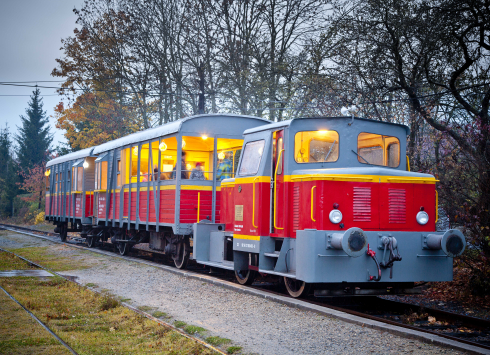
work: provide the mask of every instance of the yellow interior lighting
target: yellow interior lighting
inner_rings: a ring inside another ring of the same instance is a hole
[[[139,155],[138,154],[138,147],[134,147],[132,151],[132,154],[135,156]]]
[[[165,142],[161,142],[159,146],[159,150],[162,152],[166,151],[167,149],[167,144]]]
[[[49,169],[45,171],[45,175],[46,177],[50,176],[50,169]]]
[[[85,168],[85,169],[89,167],[89,164],[86,160],[83,164],[83,168]]]
[[[192,168],[191,164],[186,164],[186,166],[187,170],[191,170]]]
[[[326,130],[318,130],[318,133],[322,134],[326,134],[329,132]]]
[[[186,146],[186,142],[183,138],[182,140],[182,148],[183,150]]]
[[[208,137],[206,135],[202,135],[201,137],[203,140],[207,140]]]
[[[220,152],[218,155],[218,157],[221,161],[222,160],[225,158],[225,153],[224,152]]]

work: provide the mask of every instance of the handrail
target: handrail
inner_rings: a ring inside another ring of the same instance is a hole
[[[314,222],[316,222],[315,218],[314,220],[313,211],[314,205],[313,205],[314,189],[316,189],[316,186],[313,186],[311,190],[311,220]]]
[[[286,149],[282,149],[279,153],[277,163],[276,161],[276,166],[274,178],[274,194],[275,199],[274,204],[276,205],[274,209],[274,228],[277,229],[285,229],[282,227],[278,227],[277,228],[276,223],[277,207],[276,209],[277,203],[277,190],[276,186],[277,182],[277,172],[280,161],[281,163],[281,158],[282,152]]]
[[[407,171],[411,172],[409,171],[411,171],[410,166],[409,157],[410,156],[406,155],[407,167]]]
[[[255,177],[253,180],[252,184],[253,186],[253,208],[252,223],[254,228],[258,228],[259,227],[255,225],[255,218],[254,220],[255,214],[255,181],[259,179],[259,177]]]
[[[436,196],[436,204],[435,215],[436,213],[435,223],[437,223],[439,215],[438,217],[438,192],[439,191],[435,190]]]
[[[197,223],[199,223],[200,207],[200,192],[198,192],[197,213]]]

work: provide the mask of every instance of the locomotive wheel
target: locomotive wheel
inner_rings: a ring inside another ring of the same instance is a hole
[[[301,281],[286,277],[284,277],[284,283],[288,292],[291,297],[296,298],[302,297],[307,295],[310,289],[311,285],[303,281]]]
[[[60,233],[59,231],[61,241],[64,242],[66,241],[67,237],[67,225],[65,224],[61,224],[59,227]]]
[[[185,238],[185,239],[177,244],[177,252],[175,256],[172,256],[175,266],[179,269],[185,269],[187,266],[189,260],[190,252],[190,244],[188,238]]]
[[[235,275],[238,282],[242,285],[252,285],[257,275],[257,271],[248,269],[246,270],[235,270]],[[257,255],[255,254],[250,254],[249,257],[250,257],[249,261],[251,265],[256,266],[258,265],[257,259]]]

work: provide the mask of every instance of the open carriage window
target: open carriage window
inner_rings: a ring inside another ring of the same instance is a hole
[[[358,135],[358,161],[365,164],[393,167],[398,167],[400,160],[400,144],[398,138],[390,136],[362,132]]]
[[[227,178],[235,178],[236,169],[238,166],[238,161],[240,157],[243,143],[243,140],[239,139],[218,138],[217,146],[218,152],[218,162],[216,176],[216,180],[220,181]]]
[[[182,137],[182,158],[180,163],[181,165],[181,179],[204,180],[212,180],[213,172],[214,139],[203,135],[199,137],[186,136]],[[172,172],[172,177],[176,176],[177,165],[174,165]]]
[[[258,172],[261,160],[264,150],[265,140],[260,140],[258,141],[248,142],[245,146],[242,161],[239,172],[240,176],[254,175]]]
[[[331,130],[319,130],[315,131],[305,131],[296,133],[295,138],[295,158],[296,162],[301,163],[330,162],[334,162],[338,160],[339,154],[339,136],[338,132]]]
[[[160,139],[160,141],[151,144],[159,143],[156,151],[152,146],[153,156],[154,162],[153,175],[156,180],[159,176],[161,180],[170,180],[175,178],[175,174],[173,172],[174,167],[176,166],[177,158],[177,141],[176,137],[169,137],[171,138]],[[155,165],[158,165],[158,152],[160,152],[160,170],[155,172]]]

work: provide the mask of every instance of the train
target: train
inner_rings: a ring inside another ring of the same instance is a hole
[[[46,194],[45,219],[53,223],[62,240],[66,240],[68,232],[79,232],[90,248],[107,241],[123,256],[141,242],[172,259],[176,268],[185,269],[190,259],[209,268],[231,270],[240,284],[250,286],[259,275],[281,280],[290,296],[297,298],[312,293],[318,297],[415,293],[419,282],[452,281],[453,259],[465,250],[465,236],[458,230],[436,231],[438,211],[437,179],[432,175],[411,171],[406,153],[409,130],[405,125],[357,117],[331,117],[297,118],[274,123],[259,117],[228,114],[208,114],[188,117],[50,160],[46,166]]]

